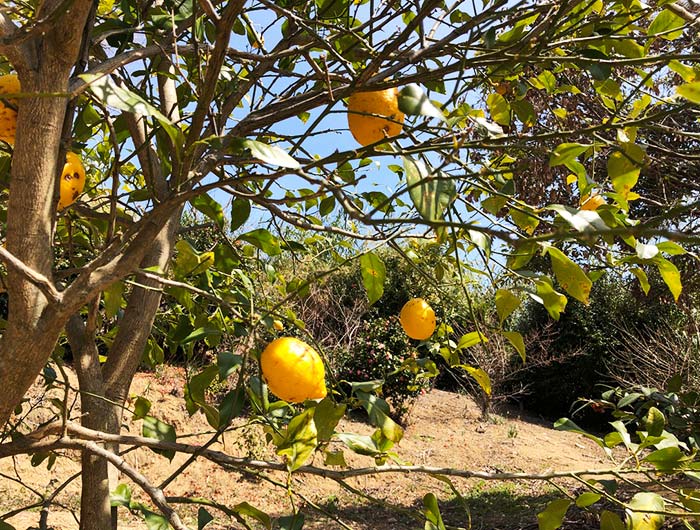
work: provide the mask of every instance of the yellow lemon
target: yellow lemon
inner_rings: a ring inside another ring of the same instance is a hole
[[[368,92],[358,92],[351,95],[348,101],[348,124],[353,137],[364,146],[384,140],[397,135],[401,132],[404,119],[404,114],[398,109],[398,88],[390,88],[385,90]]]
[[[13,74],[0,76],[0,140],[12,145],[14,144],[15,140],[17,117],[16,107],[17,103],[17,99],[4,99],[3,95],[21,92],[20,84],[17,76]]]
[[[419,340],[423,340],[429,338],[433,333],[436,327],[436,320],[434,311],[426,301],[421,298],[414,298],[406,303],[401,310],[399,319],[402,326],[407,335],[411,338]]]
[[[85,185],[86,175],[84,167],[80,158],[76,153],[68,152],[66,155],[66,162],[62,172],[60,184],[60,198],[58,206],[59,211],[63,210],[74,202],[83,190]]]
[[[297,338],[289,337],[282,337],[271,342],[262,353],[260,359],[263,376],[271,391],[280,398],[289,402],[299,403],[309,399],[320,399],[325,397],[327,393],[325,382],[325,369],[322,360],[317,352],[310,346]]]
[[[598,194],[594,194],[593,196],[585,195],[581,197],[580,204],[580,208],[583,210],[595,211],[599,207],[604,204],[606,204],[606,201],[604,197]]]

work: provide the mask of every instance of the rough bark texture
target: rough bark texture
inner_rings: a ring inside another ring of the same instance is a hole
[[[71,69],[77,57],[84,24],[91,5],[90,0],[75,0],[69,7],[63,6],[65,13],[58,13],[56,23],[13,46],[11,42],[2,48],[12,48],[9,55],[18,59],[16,66],[23,91],[37,95],[21,99],[18,106],[17,134],[12,164],[7,220],[7,249],[27,266],[48,278],[52,278],[52,233],[55,214],[54,189],[57,183],[59,146],[67,102],[66,94]],[[7,327],[0,343],[0,386],[4,391],[0,404],[0,426],[4,424],[49,357],[64,323],[37,287],[19,271],[9,270],[8,275],[9,313]],[[61,3],[56,0],[46,0],[37,14],[37,20],[53,12]],[[11,33],[4,21],[3,34]]]

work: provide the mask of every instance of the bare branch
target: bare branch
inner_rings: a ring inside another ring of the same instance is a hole
[[[63,439],[58,442],[64,447],[83,450],[105,459],[130,478],[135,483],[150,497],[152,501],[168,520],[175,530],[190,530],[182,522],[177,514],[168,503],[162,491],[156,487],[150,484],[147,478],[131,466],[121,457],[104,448],[99,446],[95,442],[73,439]]]
[[[45,276],[28,266],[7,250],[4,246],[0,246],[0,259],[5,265],[9,269],[16,271],[41,290],[42,293],[53,303],[60,303],[62,300],[62,293],[58,291],[52,281]]]

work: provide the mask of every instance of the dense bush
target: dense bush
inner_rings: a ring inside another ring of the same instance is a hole
[[[336,352],[338,367],[335,375],[340,381],[353,382],[383,380],[381,394],[391,404],[393,417],[400,420],[404,418],[410,408],[413,399],[426,386],[425,379],[421,379],[409,370],[401,368],[404,362],[417,357],[417,352],[410,339],[403,333],[398,318],[393,315],[386,318],[371,316],[362,322],[361,329],[351,350]]]
[[[600,395],[601,385],[613,385],[615,381],[615,365],[621,351],[634,351],[643,341],[643,334],[651,325],[672,330],[682,328],[689,318],[680,305],[676,305],[661,282],[654,282],[648,297],[632,288],[637,280],[610,276],[599,279],[593,286],[588,307],[571,299],[559,321],[553,321],[542,306],[532,301],[526,302],[514,318],[514,326],[525,336],[528,343],[528,363],[508,380],[504,392],[519,393],[522,404],[528,409],[553,419],[570,414],[572,405],[579,397],[591,398]],[[637,369],[633,362],[626,367],[633,371]],[[538,340],[543,335],[547,335],[547,340]],[[587,419],[599,419],[595,415]]]

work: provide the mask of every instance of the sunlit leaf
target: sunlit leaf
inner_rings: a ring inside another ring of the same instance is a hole
[[[491,93],[487,98],[487,105],[492,118],[498,124],[507,126],[510,125],[511,119],[511,110],[508,101],[501,95],[497,93]]]
[[[511,344],[516,350],[521,358],[523,362],[526,362],[526,352],[525,347],[524,340],[522,336],[519,332],[513,331],[504,331],[500,333],[511,343]]]
[[[655,260],[660,274],[676,301],[677,301],[682,291],[681,275],[678,269],[672,262],[665,259],[657,257]]]
[[[564,521],[565,516],[571,504],[571,500],[567,499],[556,499],[558,500],[551,501],[543,511],[537,514],[538,524],[539,530],[555,530],[561,527]]]
[[[574,262],[558,249],[551,247],[547,250],[551,260],[552,268],[559,284],[566,292],[584,304],[588,305],[592,282],[579,265]]]
[[[423,161],[413,159],[407,156],[403,156],[405,174],[411,200],[423,219],[430,222],[440,221],[444,219],[444,211],[452,202],[456,195],[456,189],[453,181],[445,178],[430,168]]]
[[[225,220],[223,210],[219,203],[206,193],[204,193],[190,199],[190,204],[196,209],[211,219],[221,228],[223,228]]]
[[[438,118],[442,121],[445,121],[444,115],[438,108],[434,106],[430,100],[420,87],[415,82],[407,85],[399,92],[398,101],[399,110],[408,115],[419,115]]]
[[[247,139],[242,142],[243,146],[249,150],[252,156],[265,163],[291,169],[298,169],[302,166],[293,158],[285,151],[278,146],[270,145],[255,140]]]
[[[626,526],[620,517],[615,513],[604,509],[600,516],[600,530],[626,530]]]
[[[665,9],[656,16],[647,29],[647,36],[658,36],[667,40],[674,40],[681,36],[683,32],[682,29],[685,25],[685,20],[668,9]]]
[[[567,297],[558,292],[554,289],[551,280],[548,278],[544,277],[535,281],[537,293],[536,295],[531,295],[535,300],[543,304],[550,316],[556,320],[560,319],[560,313],[564,311],[567,304]]]
[[[662,497],[655,493],[647,492],[640,493],[636,493],[628,504],[627,514],[628,520],[627,526],[629,530],[659,530],[663,524],[665,516],[661,514],[645,513],[651,511],[665,511],[665,503]]]
[[[317,431],[313,419],[315,409],[311,408],[292,418],[284,432],[281,439],[277,441],[277,454],[282,455],[287,457],[287,466],[291,472],[302,466],[311,455],[317,446]]]
[[[520,298],[515,295],[510,291],[505,289],[497,289],[495,296],[495,301],[500,323],[502,325],[504,320],[516,310],[520,306],[521,302]]]
[[[557,146],[550,155],[549,163],[550,167],[566,164],[568,162],[576,159],[581,154],[588,150],[591,146],[590,144],[570,143],[562,143]]]
[[[384,291],[384,285],[386,274],[386,269],[382,260],[373,252],[363,254],[360,258],[361,273],[363,282],[370,305],[371,305],[380,299]]]

